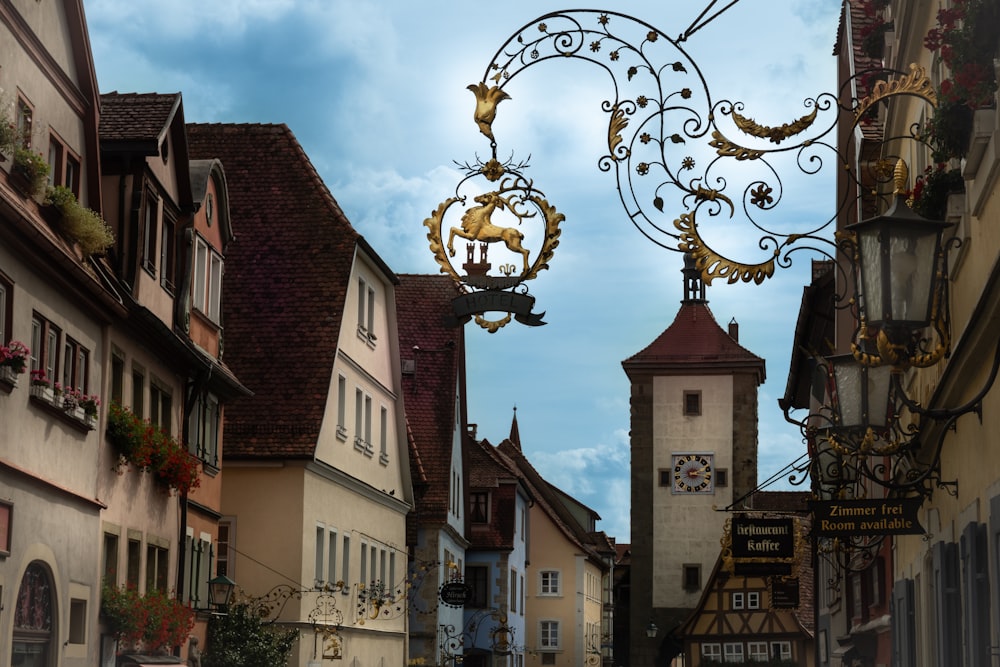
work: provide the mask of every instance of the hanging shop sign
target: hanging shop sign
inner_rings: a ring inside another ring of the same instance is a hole
[[[804,528],[791,516],[764,516],[748,513],[736,515],[727,523],[723,539],[724,563],[727,570],[737,576],[786,577],[795,575],[797,568],[797,554],[805,539]]]
[[[813,513],[813,526],[814,534],[821,537],[903,535],[918,535],[926,533],[918,520],[918,512],[922,502],[922,497],[910,498],[822,501],[814,501],[810,503]]]
[[[439,598],[443,604],[453,607],[463,607],[472,601],[472,588],[464,583],[456,581],[452,581],[444,584],[440,587],[439,594]]]
[[[799,605],[799,578],[776,578],[771,580],[771,595],[770,599],[772,608],[797,608]]]

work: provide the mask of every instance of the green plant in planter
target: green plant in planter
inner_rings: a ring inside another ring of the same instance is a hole
[[[28,193],[33,196],[44,193],[50,171],[50,167],[46,161],[40,154],[33,152],[30,148],[19,146],[14,150],[14,170],[28,181]]]
[[[60,211],[61,217],[60,228],[65,235],[77,243],[85,257],[102,253],[114,243],[114,235],[110,228],[96,212],[79,204],[73,192],[64,186],[49,187],[46,194],[45,203],[54,207]]]
[[[959,169],[951,168],[942,163],[927,167],[922,175],[917,178],[913,189],[910,193],[911,208],[924,217],[933,220],[943,220],[947,211],[947,201],[950,194],[963,192],[965,187],[963,178]]]
[[[0,112],[0,155],[7,156],[12,156],[21,142],[21,135],[17,128],[15,123],[13,123],[5,112]]]

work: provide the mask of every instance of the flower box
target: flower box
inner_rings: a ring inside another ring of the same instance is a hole
[[[0,382],[8,384],[13,388],[17,386],[17,379],[18,373],[15,373],[14,369],[10,366],[2,365],[0,368]]]
[[[52,387],[44,384],[32,384],[30,394],[41,401],[50,405],[55,405],[56,401],[56,395]]]

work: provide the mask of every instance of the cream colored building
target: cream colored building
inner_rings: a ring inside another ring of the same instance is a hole
[[[401,397],[400,364],[395,322],[394,275],[350,225],[287,127],[279,125],[188,125],[192,158],[219,158],[227,175],[234,232],[239,240],[228,255],[224,291],[227,361],[255,395],[228,409],[223,449],[226,455],[222,511],[230,528],[227,573],[248,596],[275,596],[272,613],[283,625],[300,630],[292,664],[305,666],[331,658],[353,664],[404,664],[407,657],[405,592],[407,577],[405,518],[412,501]]]

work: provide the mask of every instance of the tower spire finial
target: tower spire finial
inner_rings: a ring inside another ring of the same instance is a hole
[[[684,277],[684,296],[682,304],[702,303],[706,303],[706,286],[702,279],[700,270],[697,268],[695,258],[689,253],[685,253],[684,258],[684,268],[681,270]]]

